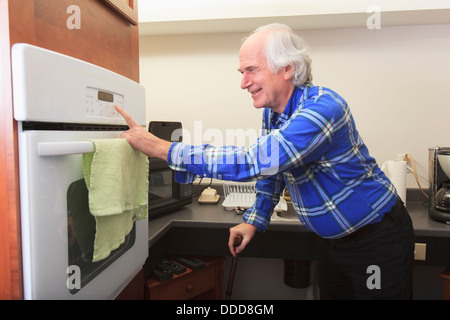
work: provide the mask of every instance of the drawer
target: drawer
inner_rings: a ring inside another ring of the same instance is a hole
[[[146,279],[146,295],[147,299],[156,300],[186,300],[194,298],[211,290],[220,292],[221,288],[223,269],[222,265],[223,261],[223,257],[213,262],[207,262],[206,267],[197,271],[193,271],[188,268],[186,272],[182,274],[173,276],[175,278],[162,282],[158,282],[152,278]]]

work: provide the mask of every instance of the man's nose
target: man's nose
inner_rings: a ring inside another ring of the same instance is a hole
[[[249,86],[250,88],[251,82],[247,74],[244,72],[242,75],[241,85],[241,89],[247,89]]]

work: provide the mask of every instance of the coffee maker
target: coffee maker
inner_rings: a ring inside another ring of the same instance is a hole
[[[434,220],[448,224],[450,224],[450,147],[435,147],[429,149],[429,180],[430,184],[429,191],[429,217]]]

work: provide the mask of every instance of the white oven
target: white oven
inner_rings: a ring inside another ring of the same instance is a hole
[[[107,70],[80,60],[27,44],[15,44],[12,49],[14,116],[18,123],[22,248],[24,295],[25,299],[114,299],[127,284],[142,268],[148,253],[148,219],[137,220],[123,244],[106,258],[97,262],[92,262],[92,248],[95,235],[95,221],[89,210],[87,189],[83,179],[82,162],[82,153],[94,151],[91,139],[117,138],[126,128],[126,123],[113,108],[118,103],[133,116],[140,125],[145,125],[145,90],[141,85],[129,79]]]

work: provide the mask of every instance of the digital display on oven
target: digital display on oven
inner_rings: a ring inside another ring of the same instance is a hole
[[[98,100],[109,102],[114,102],[114,98],[113,94],[101,91],[98,91]]]

